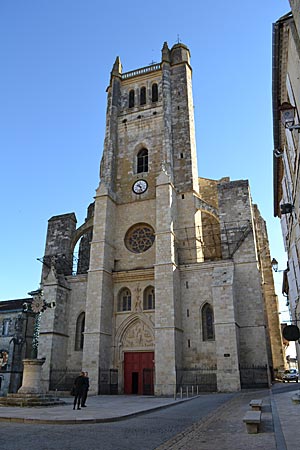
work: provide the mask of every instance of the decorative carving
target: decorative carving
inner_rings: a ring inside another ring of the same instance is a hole
[[[140,223],[130,228],[127,232],[125,238],[125,244],[128,250],[134,253],[142,253],[149,249],[152,246],[155,239],[154,229],[148,224]]]
[[[135,311],[140,312],[142,311],[141,302],[141,293],[142,289],[141,289],[139,284],[138,284],[135,290],[136,294],[136,299],[135,303],[134,308]]]
[[[154,342],[152,334],[149,329],[145,324],[140,321],[136,321],[131,327],[130,325],[125,335],[123,341],[123,346],[126,347],[154,347]]]

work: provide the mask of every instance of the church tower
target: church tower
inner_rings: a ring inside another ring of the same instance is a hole
[[[196,153],[190,58],[189,48],[179,42],[170,49],[164,42],[161,62],[123,74],[119,57],[114,64],[107,93],[106,133],[100,171],[100,184],[96,194],[93,235],[87,293],[85,342],[83,365],[88,368],[92,379],[97,383],[99,371],[113,366],[125,373],[122,381],[125,392],[131,389],[133,383],[137,392],[142,393],[143,374],[146,369],[155,370],[154,390],[156,394],[169,393],[176,383],[176,366],[181,365],[181,313],[177,250],[174,229],[185,228],[200,238],[200,215],[195,206],[195,197],[199,192]],[[188,250],[196,261],[204,260],[201,245],[194,244]],[[141,358],[148,362],[143,365]]]
[[[192,92],[192,74],[189,49],[179,42],[171,48],[164,42],[160,63],[123,73],[120,58],[115,59],[107,92],[106,130],[100,170],[100,181],[94,203],[88,206],[86,221],[77,228],[76,214],[70,213],[52,217],[49,221],[43,264],[42,283],[45,299],[56,304],[55,308],[46,310],[41,320],[39,358],[46,358],[42,375],[45,388],[70,390],[74,376],[81,369],[89,372],[91,394],[107,394],[111,393],[173,395],[174,391],[192,387],[205,391],[239,391],[242,387],[268,387],[271,373],[279,369],[283,358],[279,321],[273,310],[275,294],[270,263],[267,257],[268,240],[259,211],[253,204],[247,179],[232,181],[227,177],[217,180],[198,178]],[[78,248],[77,268],[73,263]]]

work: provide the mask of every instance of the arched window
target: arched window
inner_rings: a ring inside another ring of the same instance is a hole
[[[144,290],[143,303],[143,309],[146,310],[151,310],[155,309],[155,295],[154,288],[153,286],[149,286]]]
[[[119,312],[127,311],[131,311],[131,293],[129,289],[125,288],[120,291],[118,299],[118,308],[117,308]]]
[[[10,318],[7,318],[3,320],[2,329],[2,335],[5,336],[9,336],[10,332],[11,322],[12,322]]]
[[[129,95],[129,108],[130,108],[134,107],[135,99],[135,95],[134,90],[130,90]]]
[[[146,87],[141,87],[140,92],[140,105],[145,105],[146,103]]]
[[[214,325],[214,320],[213,309],[211,305],[207,303],[203,306],[202,311],[202,331],[203,341],[210,341],[215,340]]]
[[[152,102],[157,102],[158,100],[158,86],[155,82],[152,86]]]
[[[85,313],[83,312],[78,316],[76,324],[75,343],[75,351],[78,351],[83,349],[84,339],[85,318]]]
[[[92,234],[93,232],[91,228],[79,238],[74,248],[73,255],[73,263],[72,274],[77,275],[82,274],[87,272],[89,268],[90,252],[90,244],[92,240]]]
[[[140,150],[137,155],[137,173],[148,172],[148,150],[144,148]]]

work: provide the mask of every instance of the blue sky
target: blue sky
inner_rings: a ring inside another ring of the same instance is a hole
[[[0,231],[2,256],[0,260],[1,271],[0,299],[22,298],[40,285],[41,263],[36,259],[43,256],[48,219],[54,215],[75,211],[79,226],[86,216],[86,207],[92,202],[99,180],[99,167],[104,138],[106,94],[110,71],[117,54],[121,59],[124,72],[160,61],[163,42],[167,41],[170,47],[179,40],[190,47],[193,72],[193,85],[199,176],[217,179],[227,175],[232,179],[249,179],[254,203],[258,204],[261,212],[267,223],[272,254],[284,269],[286,260],[283,250],[279,220],[273,218],[272,159],[273,144],[272,131],[271,78],[272,23],[291,9],[288,0],[253,0],[249,2],[235,0],[207,2],[202,0],[141,2],[132,0],[108,2],[96,0],[1,0],[0,5],[0,139],[1,161],[0,169],[1,209]],[[275,275],[276,288],[280,293],[281,277]]]

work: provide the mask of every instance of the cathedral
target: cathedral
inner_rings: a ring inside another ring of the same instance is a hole
[[[67,390],[81,368],[89,373],[91,394],[129,394],[172,395],[182,387],[206,391],[234,392],[244,387],[268,386],[278,370],[283,367],[283,349],[270,258],[266,225],[251,197],[248,180],[231,181],[228,177],[217,180],[198,177],[192,90],[192,74],[189,49],[180,42],[170,48],[164,42],[160,63],[123,73],[120,58],[115,59],[108,88],[104,146],[100,167],[100,180],[93,202],[88,207],[85,222],[78,225],[74,212],[49,218],[41,282],[45,300],[57,305],[41,314],[38,358],[46,358],[42,373],[44,390]]]

